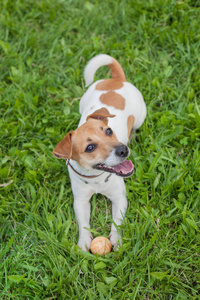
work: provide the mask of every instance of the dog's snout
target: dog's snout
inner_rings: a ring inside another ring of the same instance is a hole
[[[125,145],[119,145],[121,146],[117,147],[116,152],[115,152],[117,156],[122,157],[127,157],[129,153],[129,150],[127,146]]]

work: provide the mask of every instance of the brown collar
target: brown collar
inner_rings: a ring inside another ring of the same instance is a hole
[[[96,175],[89,175],[91,176],[84,175],[75,170],[73,166],[71,165],[69,161],[71,160],[67,159],[66,161],[68,166],[70,166],[73,171],[78,175],[84,178],[86,178],[90,179],[95,178],[100,176],[105,172],[100,173],[102,174]]]

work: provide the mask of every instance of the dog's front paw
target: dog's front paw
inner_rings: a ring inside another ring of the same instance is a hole
[[[120,235],[116,232],[118,231],[111,231],[111,232],[109,236],[111,244],[113,247],[114,251],[120,250],[118,249],[121,247],[122,243]]]
[[[78,245],[82,250],[87,252],[89,251],[91,242],[93,238],[92,234],[89,231],[88,233],[80,236],[79,238]]]

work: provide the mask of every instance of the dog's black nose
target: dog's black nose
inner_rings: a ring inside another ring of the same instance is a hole
[[[115,152],[117,156],[123,157],[127,157],[129,153],[129,150],[127,146],[125,145],[120,145],[120,146],[116,148],[116,152]]]

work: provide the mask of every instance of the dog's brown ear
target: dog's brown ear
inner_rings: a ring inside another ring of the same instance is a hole
[[[104,107],[102,108],[97,110],[93,113],[87,117],[87,121],[90,118],[94,119],[101,120],[107,124],[108,120],[107,118],[110,117],[112,118],[116,116],[111,114],[110,114],[108,110]]]
[[[74,131],[70,131],[56,146],[52,153],[53,153],[54,156],[59,159],[70,159],[72,155],[72,144],[71,139],[73,132]]]

